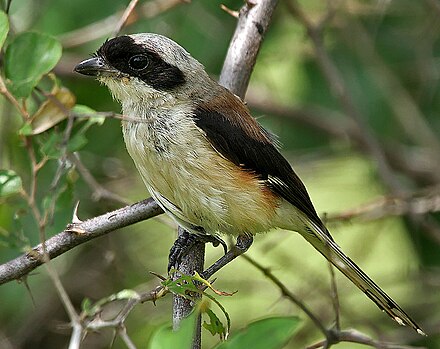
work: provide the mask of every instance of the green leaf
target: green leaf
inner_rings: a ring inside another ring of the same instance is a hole
[[[85,135],[81,132],[76,132],[78,133],[73,134],[69,140],[68,139],[67,150],[72,153],[78,151],[84,147],[88,142],[88,141]]]
[[[0,49],[1,49],[6,39],[7,35],[9,31],[9,22],[8,17],[6,13],[2,11],[0,11]]]
[[[241,349],[245,348],[260,349],[281,349],[291,337],[299,325],[300,321],[297,317],[273,317],[253,322],[232,337],[227,341],[219,344],[215,349]]]
[[[114,298],[115,300],[132,299],[137,299],[139,298],[139,294],[134,290],[130,289],[126,289],[122,290],[116,294],[115,294]]]
[[[72,109],[72,111],[77,117],[81,117],[86,118],[87,122],[87,124],[86,122],[87,128],[94,124],[102,125],[105,121],[106,118],[93,109],[85,105],[76,104]]]
[[[92,302],[87,298],[83,299],[82,306],[83,315],[90,316],[95,316],[96,314],[101,312],[104,306],[110,303],[118,300],[133,299],[138,299],[139,295],[136,291],[129,289],[125,289],[117,293],[101,299],[96,302],[92,304]]]
[[[205,311],[208,316],[209,316],[210,322],[211,323],[204,322],[202,326],[206,329],[214,336],[218,333],[221,339],[225,338],[226,332],[226,330],[223,324],[217,316],[210,308]]]
[[[8,46],[5,53],[5,77],[10,80],[8,84],[11,92],[17,97],[28,97],[33,89],[38,83],[44,74],[48,73],[57,63],[61,57],[62,47],[60,43],[54,38],[46,34],[34,32],[25,32],[17,36]]]
[[[150,341],[148,348],[151,349],[169,349],[173,348],[184,349],[190,349],[192,345],[192,341],[194,334],[196,321],[198,314],[197,312],[194,312],[186,318],[181,321],[179,330],[175,331],[172,330],[171,326],[166,325],[159,328],[153,335]]]
[[[82,313],[86,315],[87,316],[93,316],[92,303],[90,299],[88,298],[84,298],[81,304]]]
[[[88,106],[79,104],[77,104],[72,108],[72,112],[76,114],[82,115],[86,115],[88,116],[93,115],[97,113],[96,110],[93,109]]]
[[[167,288],[173,293],[188,298],[188,292],[192,292],[200,294],[203,292],[198,289],[196,285],[193,283],[194,279],[192,276],[185,275],[181,275],[180,277],[174,280],[170,279],[164,280],[162,283],[163,286]]]
[[[25,136],[32,135],[32,131],[33,132],[31,124],[29,122],[25,122],[22,127],[18,130],[18,134],[21,135]]]
[[[20,192],[22,188],[22,183],[21,179],[14,171],[10,170],[0,170],[0,198],[15,194],[20,193]]]

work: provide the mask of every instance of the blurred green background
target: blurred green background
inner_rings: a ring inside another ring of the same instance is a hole
[[[305,183],[319,214],[328,214],[329,228],[338,243],[363,269],[414,317],[430,336],[424,338],[396,325],[341,275],[337,274],[343,328],[355,328],[373,337],[402,344],[440,348],[440,248],[439,205],[431,204],[440,194],[440,156],[436,149],[439,141],[440,2],[436,0],[365,1],[344,0],[335,2],[334,14],[324,26],[324,46],[341,74],[344,84],[372,137],[378,140],[392,171],[396,190],[384,182],[378,162],[361,140],[366,129],[360,129],[333,94],[317,62],[314,46],[303,26],[289,11],[284,0],[278,6],[251,79],[247,100],[254,116],[267,128],[279,136],[283,152]],[[151,290],[160,282],[147,272],[166,273],[168,251],[176,236],[176,229],[170,220],[163,216],[112,233],[72,250],[52,262],[77,310],[85,297],[95,301],[124,289]],[[101,30],[105,25],[99,21],[123,11],[128,1],[13,0],[10,7],[11,37],[23,31],[34,30],[54,35],[63,45],[63,56],[55,70],[58,79],[76,95],[77,102],[99,111],[121,111],[107,90],[97,82],[72,73],[74,65],[94,52],[110,34],[106,32],[91,41],[87,36],[97,34],[97,27],[81,33],[75,31],[96,22]],[[217,78],[237,20],[219,8],[222,3],[232,9],[240,9],[241,1],[211,1],[193,0],[190,4],[170,1],[140,2],[124,33],[153,32],[168,36],[182,45]],[[26,279],[30,292],[24,283],[13,282],[0,286],[0,348],[65,348],[69,340],[68,318],[44,268],[38,268]],[[322,257],[298,235],[283,231],[274,231],[257,237],[248,254],[269,268],[329,326],[334,320],[330,292],[328,266]],[[216,288],[238,294],[220,299],[232,318],[232,332],[257,319],[277,315],[299,315],[303,320],[301,327],[285,348],[302,348],[322,339],[322,335],[298,308],[280,296],[279,291],[258,271],[241,258],[217,273]],[[130,202],[149,197],[125,149],[118,120],[108,118],[102,126],[94,125],[86,133],[87,140],[77,154],[99,184]],[[86,184],[74,165],[62,173],[62,192],[57,201],[54,217],[47,229],[48,237],[61,231],[70,220],[76,201],[80,201],[79,218],[86,219],[122,206],[118,201],[94,199],[92,188]],[[25,202],[17,195],[0,200],[0,262],[5,263],[39,242],[38,229]],[[22,177],[25,188],[29,184],[29,160],[18,132],[23,122],[3,97],[0,101],[0,168],[13,170]],[[170,295],[155,305],[148,303],[138,306],[127,319],[127,332],[139,348],[146,348],[153,332],[171,319],[171,299]],[[392,195],[399,195],[408,214],[395,216],[385,209],[379,209],[379,220],[368,214],[348,220],[337,219],[339,214]],[[50,160],[38,175],[37,202],[44,202],[58,166],[57,160]],[[299,1],[306,16],[315,23],[326,14],[328,4],[323,0]],[[113,333],[109,330],[88,334],[83,348],[108,348]],[[65,121],[43,134],[36,136],[36,149],[47,142],[50,132],[63,133]],[[223,251],[207,246],[207,263],[213,262]],[[210,348],[219,341],[204,330],[204,348]],[[157,8],[151,5],[172,4],[169,9],[147,19]],[[426,205],[414,207],[409,204],[420,197]],[[341,343],[334,348],[358,348],[353,344]],[[122,341],[117,338],[113,348],[124,348]],[[110,18],[110,29],[117,24]],[[434,141],[425,136],[428,130]]]

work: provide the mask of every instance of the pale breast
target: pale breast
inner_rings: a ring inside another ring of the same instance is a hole
[[[217,153],[210,145],[191,119],[177,111],[170,116],[152,115],[148,123],[127,123],[123,125],[124,137],[128,151],[133,159],[147,187],[155,198],[160,201],[163,207],[175,216],[191,224],[201,226],[209,233],[222,232],[236,235],[243,232],[256,233],[269,230],[272,226],[278,200],[252,173],[244,171]]]

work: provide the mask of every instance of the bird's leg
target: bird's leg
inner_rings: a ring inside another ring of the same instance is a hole
[[[184,230],[178,237],[171,248],[169,253],[168,272],[174,267],[178,269],[183,257],[185,257],[194,247],[198,243],[212,243],[215,248],[221,244],[224,250],[225,254],[227,253],[227,246],[225,242],[217,236],[206,234],[195,234]]]
[[[242,234],[237,237],[236,244],[223,256],[219,259],[201,274],[201,277],[205,279],[209,279],[213,274],[229,263],[237,257],[246,252],[253,242],[253,238],[252,235],[246,234]]]

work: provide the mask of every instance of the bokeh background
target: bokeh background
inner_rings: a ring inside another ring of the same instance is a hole
[[[430,337],[425,338],[395,324],[341,275],[337,274],[342,328],[355,328],[375,338],[419,347],[440,348],[440,224],[438,215],[440,195],[440,88],[440,2],[436,0],[382,0],[298,1],[298,6],[314,26],[330,13],[322,24],[322,41],[316,41],[286,0],[280,2],[260,53],[250,84],[246,100],[258,121],[278,136],[286,156],[305,183],[319,214],[326,215],[329,227],[336,240],[351,257],[419,322]],[[112,233],[83,245],[57,258],[53,263],[77,310],[85,298],[95,301],[124,289],[149,290],[159,283],[148,271],[166,274],[168,251],[176,236],[176,228],[170,220],[163,216]],[[97,82],[72,73],[74,65],[94,52],[110,34],[128,1],[50,0],[13,0],[10,7],[11,33],[34,30],[51,34],[63,43],[63,57],[54,70],[60,81],[76,95],[77,102],[99,111],[121,111],[107,90]],[[218,76],[231,37],[237,20],[221,9],[221,3],[236,11],[243,5],[241,1],[210,1],[194,0],[190,3],[166,0],[141,1],[123,33],[154,32],[168,36],[179,43],[204,65],[214,79]],[[44,267],[31,272],[25,282],[13,282],[0,286],[0,348],[64,348],[69,340],[68,318]],[[274,231],[257,237],[248,254],[269,268],[329,326],[334,320],[328,267],[323,258],[298,235],[283,231]],[[239,290],[234,296],[220,299],[232,318],[232,332],[252,321],[272,315],[299,315],[304,323],[285,348],[302,348],[323,338],[316,327],[257,270],[240,258],[219,272],[216,287],[229,292]],[[125,149],[118,120],[108,118],[102,126],[94,125],[86,132],[86,140],[76,155],[100,185],[130,203],[149,197]],[[79,218],[86,219],[122,206],[121,202],[96,196],[95,189],[85,182],[77,166],[72,165],[62,175],[63,190],[58,199],[54,217],[47,231],[48,237],[61,231],[70,220],[76,201],[80,201]],[[18,195],[0,200],[0,263],[5,262],[21,254],[39,242],[38,230],[26,204]],[[25,187],[29,182],[29,160],[18,132],[22,121],[3,97],[0,101],[0,168],[13,170],[22,177]],[[127,331],[139,348],[146,348],[153,332],[171,318],[171,297],[165,297],[154,306],[148,303],[138,306],[127,319]],[[57,160],[50,160],[38,176],[37,198],[43,202],[57,169]],[[108,348],[113,333],[109,330],[88,335],[83,348]],[[327,77],[321,63],[327,58],[337,67],[336,76]],[[208,246],[207,263],[214,261],[223,251]],[[219,341],[204,330],[204,348],[210,348]],[[48,139],[42,133],[35,144],[42,145]],[[338,344],[334,348],[358,348],[353,344]],[[63,132],[65,121],[50,132]],[[124,348],[120,339],[115,339],[114,348]],[[385,166],[377,155],[383,156]]]

